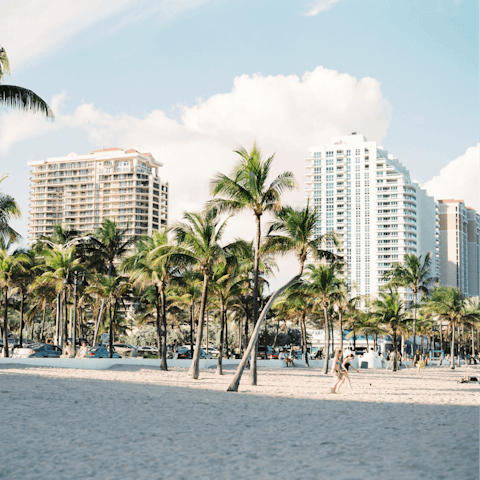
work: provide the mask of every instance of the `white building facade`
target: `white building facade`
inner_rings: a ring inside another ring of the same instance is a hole
[[[168,183],[161,179],[159,171],[162,164],[153,157],[151,153],[141,153],[133,149],[125,151],[118,148],[109,148],[95,151],[87,155],[79,155],[72,153],[66,156],[44,160],[29,162],[32,169],[30,192],[29,230],[28,240],[31,244],[43,235],[52,235],[55,224],[73,228],[81,232],[90,232],[98,228],[105,218],[115,220],[120,228],[128,228],[126,237],[148,234],[166,227],[168,220]]]
[[[384,283],[382,277],[392,266],[393,262],[402,262],[406,253],[418,255],[432,252],[431,276],[439,276],[439,222],[437,206],[433,198],[412,181],[406,168],[396,159],[374,141],[368,141],[363,135],[356,134],[334,137],[330,144],[310,148],[306,161],[306,174],[305,178],[306,198],[309,204],[316,207],[318,219],[316,230],[317,236],[334,231],[341,241],[341,246],[336,252],[344,257],[347,268],[347,282],[352,295],[376,295]]]
[[[440,235],[441,285],[456,287],[467,296],[480,296],[480,217],[474,209],[465,206],[464,200],[446,199],[439,201],[440,223]]]

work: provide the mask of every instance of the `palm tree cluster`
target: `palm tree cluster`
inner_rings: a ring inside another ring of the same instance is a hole
[[[19,344],[24,341],[24,326],[28,324],[31,338],[43,341],[49,333],[62,346],[69,337],[83,337],[96,345],[100,334],[111,345],[124,333],[149,324],[154,328],[161,370],[167,370],[168,337],[174,335],[183,343],[190,343],[193,354],[189,376],[198,380],[202,345],[209,342],[208,322],[214,322],[218,329],[217,345],[219,350],[217,373],[223,374],[223,357],[234,351],[243,356],[228,390],[237,392],[244,369],[250,365],[250,383],[257,384],[257,346],[260,333],[269,321],[277,324],[277,338],[280,327],[298,326],[301,348],[308,365],[308,327],[323,328],[325,332],[324,358],[329,360],[334,344],[334,331],[339,331],[342,351],[344,334],[352,335],[354,344],[359,333],[376,343],[379,335],[390,335],[396,353],[399,338],[402,349],[412,332],[414,341],[418,333],[442,345],[449,343],[452,357],[457,353],[475,352],[479,344],[479,301],[464,298],[457,289],[435,286],[437,279],[430,277],[431,256],[406,255],[403,263],[396,264],[386,278],[388,283],[376,299],[351,297],[343,258],[331,252],[333,245],[342,250],[334,233],[318,236],[315,231],[317,211],[309,205],[299,208],[282,205],[283,194],[297,186],[293,173],[287,171],[270,180],[273,156],[265,160],[255,144],[249,153],[243,147],[236,150],[238,161],[230,175],[218,173],[211,182],[212,199],[198,212],[184,212],[182,218],[165,230],[127,241],[126,230],[119,228],[114,220],[105,219],[100,227],[87,235],[58,225],[51,236],[40,239],[28,249],[12,250],[11,243],[18,238],[8,222],[20,213],[13,198],[0,194],[0,287],[3,312],[2,334],[6,346],[11,329],[18,332]],[[250,211],[256,224],[250,240],[224,241],[226,227],[232,215]],[[298,267],[297,273],[276,291],[267,294],[269,280],[276,268],[275,259],[280,255],[289,256]],[[9,312],[18,308],[20,320],[17,325],[9,324]],[[405,304],[403,292],[412,292],[413,301]],[[267,229],[262,223],[265,217],[270,221]],[[329,367],[324,361],[324,374]]]

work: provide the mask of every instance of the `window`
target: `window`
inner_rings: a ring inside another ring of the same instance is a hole
[[[314,158],[321,158],[322,154],[321,156],[321,152],[314,152]]]

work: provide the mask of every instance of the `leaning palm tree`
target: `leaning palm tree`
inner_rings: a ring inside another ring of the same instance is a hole
[[[255,244],[254,282],[253,289],[253,322],[257,323],[258,315],[259,269],[261,236],[261,221],[263,213],[279,211],[281,207],[281,197],[284,192],[296,188],[297,184],[293,173],[288,171],[281,174],[269,183],[268,180],[274,155],[264,161],[261,152],[254,143],[252,150],[248,152],[242,147],[235,151],[240,157],[232,172],[230,177],[221,173],[217,174],[211,183],[211,192],[215,198],[211,203],[223,212],[236,213],[244,211],[250,211],[254,214],[256,225]],[[256,350],[256,344],[252,354],[250,376],[252,385],[257,385]]]
[[[4,85],[0,84],[0,105],[11,108],[17,109],[23,111],[27,111],[44,115],[48,119],[54,120],[54,113],[45,101],[32,91],[21,87],[10,85]],[[0,82],[2,82],[4,76],[10,74],[10,64],[5,49],[0,46]]]
[[[20,234],[15,231],[10,225],[10,221],[13,219],[20,218],[21,216],[20,208],[14,198],[9,195],[0,192],[0,241],[5,245],[8,243],[12,243],[21,238]],[[0,179],[0,183],[8,177],[8,174],[4,174]]]
[[[431,252],[428,252],[422,262],[423,255],[417,256],[413,254],[406,254],[403,263],[394,263],[391,270],[384,277],[390,279],[393,285],[410,288],[413,294],[413,309],[414,313],[413,324],[413,354],[416,350],[416,333],[417,311],[417,297],[419,292],[424,295],[428,295],[430,286],[434,283],[438,281],[438,278],[430,276],[430,269],[432,256]]]
[[[283,255],[294,253],[299,264],[299,272],[284,285],[272,294],[256,323],[249,343],[232,381],[227,390],[237,392],[246,363],[256,344],[261,326],[276,298],[280,295],[290,286],[301,278],[308,255],[312,255],[313,258],[325,257],[330,258],[336,258],[333,254],[321,248],[329,238],[336,243],[334,235],[320,237],[315,235],[316,211],[307,205],[304,209],[295,209],[286,207],[277,213],[275,220],[270,227],[269,236],[266,240],[262,250],[266,253],[275,253]]]
[[[125,296],[131,287],[125,276],[109,276],[100,274],[96,274],[91,285],[86,288],[87,293],[96,295],[105,300],[105,308],[108,313],[109,323],[109,358],[113,358],[114,329],[114,325],[119,325],[117,318],[117,314]]]
[[[183,222],[176,222],[171,228],[178,246],[171,250],[171,254],[182,256],[186,261],[190,261],[196,271],[202,274],[203,280],[201,303],[199,314],[196,342],[191,366],[188,373],[194,379],[199,379],[199,364],[202,338],[209,283],[213,267],[225,259],[225,252],[220,243],[226,227],[226,220],[220,223],[216,209],[211,209],[198,213],[183,212]]]

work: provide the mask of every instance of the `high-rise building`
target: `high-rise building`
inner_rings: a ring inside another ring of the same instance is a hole
[[[438,218],[437,206],[434,200],[411,179],[408,171],[400,162],[374,141],[368,141],[364,136],[355,134],[344,136],[334,137],[330,144],[310,148],[310,153],[306,158],[306,200],[317,209],[318,220],[315,234],[320,235],[334,231],[341,241],[341,247],[336,252],[344,256],[348,276],[347,280],[352,294],[375,295],[384,284],[383,275],[390,270],[394,262],[402,262],[406,253],[418,255],[432,252],[431,276],[437,276],[439,270]],[[410,295],[406,293],[407,300]]]
[[[446,199],[439,200],[440,226],[440,238],[441,284],[458,288],[467,296],[478,296],[480,292],[480,218],[474,209],[466,207],[463,200]]]
[[[122,229],[128,227],[127,237],[148,234],[166,227],[168,220],[168,182],[162,181],[159,172],[162,163],[154,159],[151,153],[141,153],[133,149],[124,151],[118,148],[107,148],[84,155],[70,154],[66,156],[44,160],[28,162],[32,168],[28,242],[32,243],[43,235],[51,234],[56,223],[83,232],[93,231],[107,218],[115,220]]]

